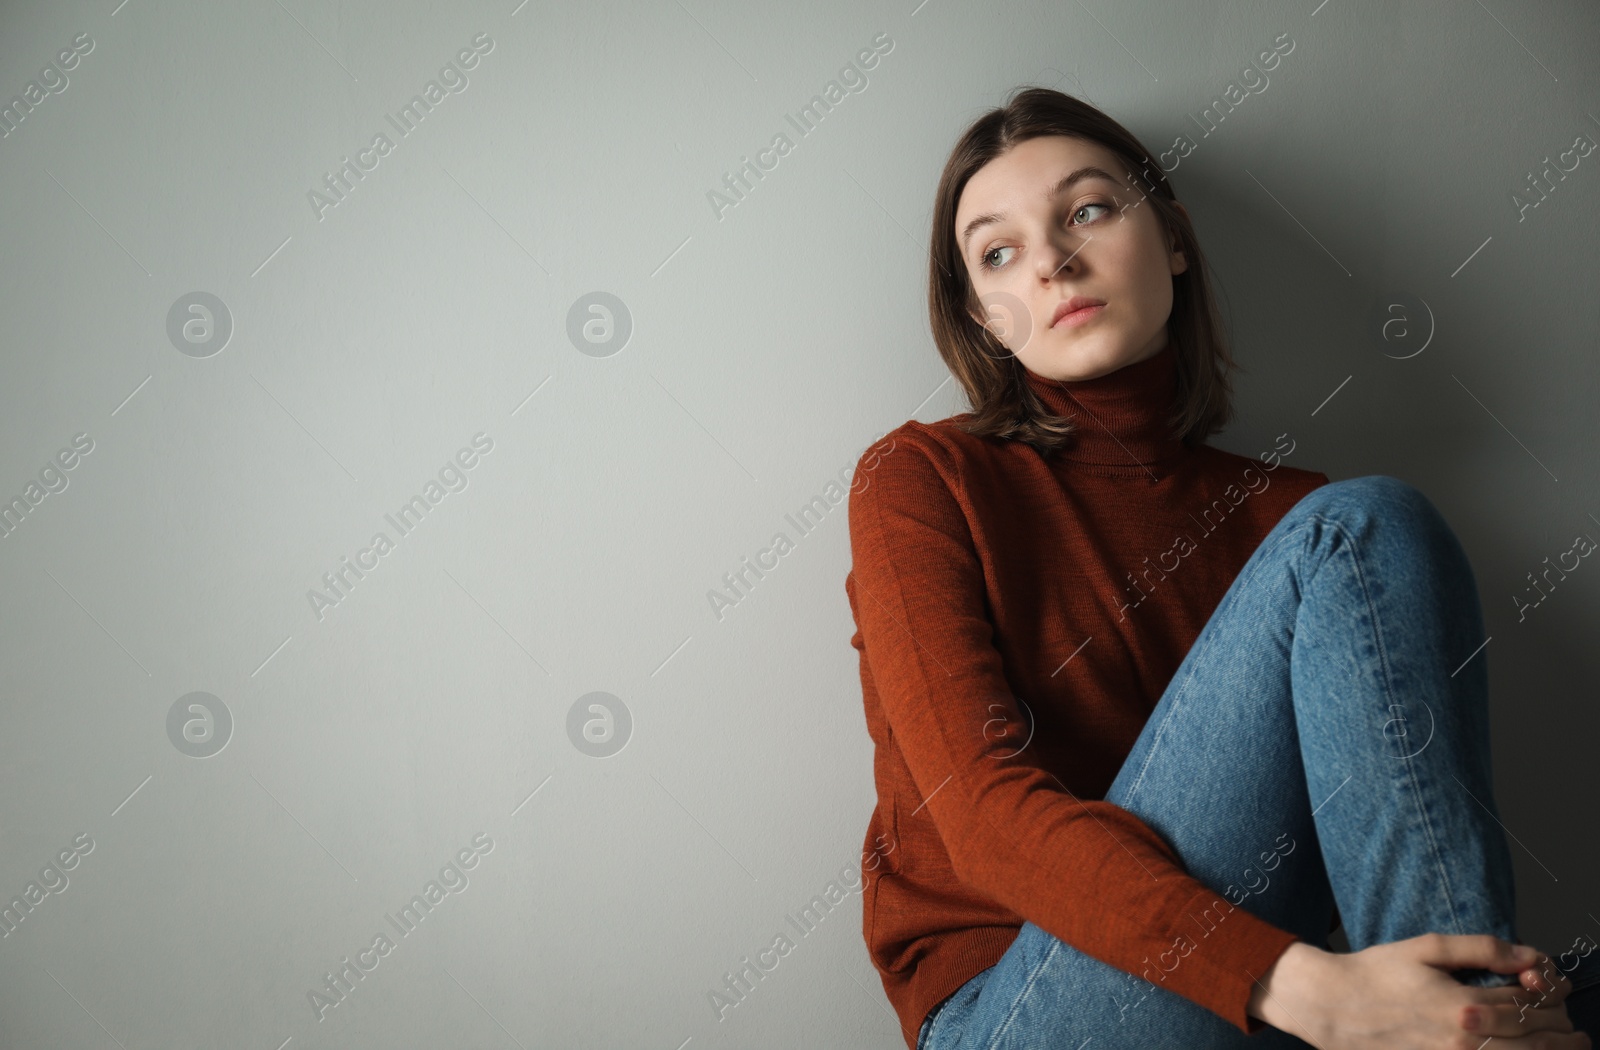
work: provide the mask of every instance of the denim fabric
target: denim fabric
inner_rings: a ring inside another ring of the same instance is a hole
[[[1490,933],[1515,942],[1513,867],[1491,784],[1485,636],[1473,572],[1458,539],[1426,495],[1398,478],[1376,475],[1329,483],[1304,496],[1274,527],[1248,559],[1169,683],[1105,797],[1143,819],[1169,842],[1191,875],[1256,915],[1325,949],[1335,901],[1351,950],[1432,933]],[[1004,956],[928,1013],[916,1050],[985,1050],[1092,1045],[1098,1050],[1180,1045],[1188,1049],[1307,1046],[1270,1025],[1251,1038],[1218,1016],[1161,986],[1164,963],[1150,963],[1148,980],[1102,963],[1027,922]],[[1576,1026],[1595,1014],[1600,951],[1568,971],[1576,989],[1567,1004]],[[1516,983],[1516,976],[1462,970],[1455,977],[1476,985]],[[1538,945],[1554,955],[1568,946]]]

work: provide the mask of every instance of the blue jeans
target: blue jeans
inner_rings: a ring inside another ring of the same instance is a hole
[[[1188,872],[1236,905],[1325,949],[1336,904],[1351,951],[1429,933],[1493,935],[1516,942],[1513,867],[1492,791],[1484,629],[1474,576],[1458,539],[1426,495],[1402,480],[1378,474],[1331,483],[1306,494],[1274,527],[1248,559],[1168,684],[1105,798],[1138,816],[1169,842]],[[1097,1050],[1181,1045],[1187,1048],[1306,1047],[1307,1043],[1269,1026],[1250,1038],[1226,1020],[1153,982],[1107,965],[1026,921],[1003,957],[929,1012],[916,1050],[985,1050],[1092,1045]],[[1567,971],[1575,986],[1587,988],[1600,976],[1600,951]],[[1516,976],[1464,969],[1454,976],[1473,985],[1514,984]],[[1567,1009],[1581,1031],[1579,997],[1593,1010],[1592,996],[1574,990]],[[1143,972],[1160,981],[1159,961]],[[1563,946],[1539,945],[1554,958]]]

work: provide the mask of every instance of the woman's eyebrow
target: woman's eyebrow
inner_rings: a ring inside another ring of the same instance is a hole
[[[1045,195],[1045,199],[1053,199],[1080,180],[1088,178],[1101,178],[1122,186],[1121,181],[1101,167],[1091,165],[1079,168],[1071,172],[1058,181]],[[963,251],[965,254],[968,242],[975,231],[984,226],[1000,222],[1006,217],[1003,212],[992,212],[980,215],[971,220],[963,229],[961,238]]]

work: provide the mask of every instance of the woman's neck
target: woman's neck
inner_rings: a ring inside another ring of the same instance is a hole
[[[1155,355],[1093,379],[1072,381],[1046,378],[1024,368],[1025,380],[1052,413],[1067,418],[1078,427],[1071,441],[1057,454],[1061,459],[1084,465],[1107,468],[1130,468],[1131,474],[1146,474],[1145,469],[1178,457],[1186,451],[1180,436],[1173,434],[1168,420],[1177,407],[1177,356],[1171,342]]]

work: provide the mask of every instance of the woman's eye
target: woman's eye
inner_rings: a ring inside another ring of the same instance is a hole
[[[998,264],[991,262],[991,258],[995,253],[1005,251],[1014,250],[1003,246],[990,249],[983,254],[982,259],[983,265],[987,268],[992,269],[999,268],[1003,263]]]
[[[1004,267],[1005,263],[991,261],[996,253],[1015,250],[1006,246],[1002,246],[986,250],[979,259],[983,267],[991,270]],[[1086,210],[1098,208],[1108,212],[1112,209],[1112,205],[1102,202],[1091,202],[1080,205],[1072,214],[1071,218],[1077,220]],[[1091,218],[1080,221],[1075,221],[1072,225],[1081,225],[1095,220]]]
[[[1092,208],[1101,208],[1109,211],[1111,206],[1107,204],[1099,202],[1087,202],[1079,207],[1073,214],[1074,219],[1085,210]]]

